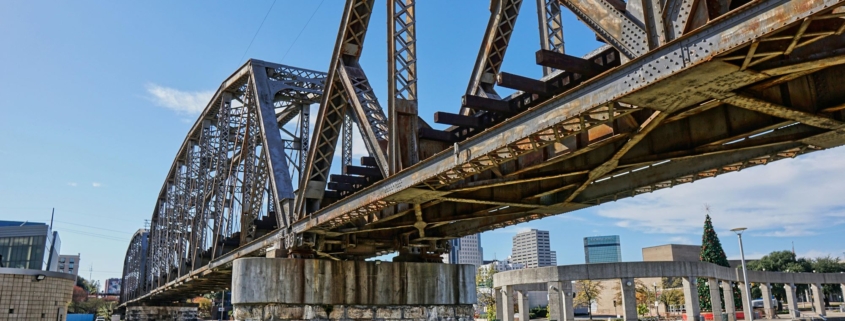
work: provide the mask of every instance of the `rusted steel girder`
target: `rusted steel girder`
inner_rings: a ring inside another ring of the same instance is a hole
[[[797,21],[801,21],[842,1],[816,1],[805,2],[762,1],[736,14],[727,16],[699,31],[689,34],[684,42],[676,42],[652,51],[607,74],[595,79],[563,96],[555,98],[517,117],[484,132],[458,145],[456,149],[443,152],[417,165],[414,170],[390,177],[344,200],[315,213],[312,220],[296,222],[293,227],[295,233],[339,225],[343,222],[399,201],[406,201],[407,190],[415,187],[436,184],[442,180],[459,179],[480,173],[485,169],[515,158],[522,151],[526,152],[558,141],[554,133],[545,138],[540,134],[546,132],[555,133],[555,126],[587,111],[615,101],[630,101],[640,106],[659,107],[669,113],[697,103],[692,96],[680,98],[675,88],[673,93],[663,96],[665,101],[655,105],[654,94],[642,91],[662,81],[669,81],[671,76],[683,76],[697,71],[702,74],[696,76],[702,84],[730,76],[737,68],[722,75],[706,72],[701,67],[710,59],[746,46],[755,40]],[[760,79],[744,79],[749,83]],[[737,82],[737,87],[743,86],[743,82]]]

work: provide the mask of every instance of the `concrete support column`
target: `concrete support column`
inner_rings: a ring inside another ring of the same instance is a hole
[[[517,301],[519,312],[520,321],[525,321],[529,320],[529,310],[528,297],[524,291],[517,291]]]
[[[741,294],[743,312],[744,314],[744,320],[748,321],[752,320],[752,314],[753,312],[752,307],[748,306],[749,297],[750,293],[748,293],[746,285],[742,282],[738,282]]]
[[[766,319],[773,319],[774,315],[774,310],[772,306],[772,302],[771,298],[772,298],[770,287],[770,283],[761,283],[760,288],[763,301],[764,311]]]
[[[513,292],[513,286],[503,286],[502,289],[501,295],[503,307],[502,311],[503,315],[500,320],[505,321],[514,321]]]
[[[499,320],[503,320],[504,316],[504,306],[503,302],[504,302],[502,294],[501,294],[503,290],[502,288],[495,288],[493,291],[493,295],[495,299],[496,309],[496,319]]]
[[[816,313],[820,316],[825,316],[826,314],[824,303],[824,296],[823,289],[821,285],[822,284],[814,283],[810,285],[812,290],[813,302],[813,306]]]
[[[475,265],[398,262],[335,261],[328,260],[273,258],[241,258],[235,260],[232,267],[232,301],[235,319],[256,321],[320,319],[329,321],[338,320],[428,319],[433,320],[473,318],[472,304],[477,303],[475,284]]]
[[[700,309],[698,297],[697,282],[696,277],[683,277],[683,283],[684,299],[687,318],[687,321],[696,321],[700,314]]]
[[[799,312],[797,304],[796,286],[792,283],[788,283],[784,285],[784,289],[786,293],[787,307],[789,314],[790,318],[799,317]]]
[[[634,278],[624,278],[620,279],[622,292],[622,303],[624,319],[626,321],[636,321],[638,318],[637,312],[636,293],[636,286]]]
[[[845,303],[845,284],[840,284],[840,289],[842,297],[841,298],[843,303]]]
[[[574,314],[572,298],[572,283],[568,280],[560,281],[548,282],[549,315],[549,320],[558,321],[574,321]]]
[[[728,281],[722,281],[722,290],[725,303],[725,312],[727,315],[728,321],[736,321],[735,307],[735,303],[733,293],[733,286],[732,282]]]
[[[726,320],[722,320],[721,301],[720,291],[719,284],[719,280],[713,278],[709,278],[708,283],[710,294],[710,298],[711,302],[714,321],[728,321]]]

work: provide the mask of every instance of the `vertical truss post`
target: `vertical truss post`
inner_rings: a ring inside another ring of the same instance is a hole
[[[417,147],[417,83],[415,13],[415,0],[387,0],[388,14],[388,90],[389,94],[388,109],[389,136],[388,141],[389,173],[393,174],[405,167],[411,166],[419,161]]]
[[[298,165],[301,177],[302,171],[304,165],[307,160],[308,151],[310,118],[310,105],[303,104],[300,108],[300,113],[299,118],[300,122],[299,126],[300,126],[301,155]]]
[[[348,111],[344,117],[343,125],[342,144],[342,165],[351,165],[352,163],[352,124],[352,117]],[[346,174],[345,171],[345,166],[344,169],[344,174]]]
[[[541,49],[562,53],[565,53],[563,32],[560,3],[556,0],[537,0],[538,21],[539,25]],[[544,76],[554,72],[554,68],[543,66],[543,72]]]

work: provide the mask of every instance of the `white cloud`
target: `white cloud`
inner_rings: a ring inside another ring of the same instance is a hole
[[[151,83],[146,85],[146,89],[151,99],[155,104],[175,111],[181,114],[185,114],[196,115],[203,111],[209,101],[213,97],[214,91],[201,91],[189,92],[161,86],[156,84]]]
[[[95,188],[103,186],[102,185],[102,184],[98,182],[92,182],[92,186]]]
[[[845,148],[837,148],[747,169],[739,173],[730,173],[665,190],[599,206],[596,211],[599,215],[617,220],[616,226],[647,233],[685,234],[690,233],[701,234],[704,218],[704,204],[709,204],[714,225],[719,234],[726,234],[730,228],[743,226],[748,228],[751,235],[786,237],[816,235],[819,229],[845,223],[845,200],[840,196],[845,187],[845,181],[835,173],[845,173]]]
[[[76,187],[77,185],[77,183],[75,182],[68,182],[67,185],[72,187]]]
[[[698,244],[694,242],[688,237],[680,236],[673,236],[675,237],[671,237],[668,239],[669,243],[674,244],[688,244],[692,245],[693,244]]]
[[[745,255],[745,259],[748,260],[756,260],[760,259],[764,256],[770,254],[768,253],[758,252],[754,252],[752,253],[746,253]],[[738,260],[742,259],[740,254],[736,254],[727,257],[728,260]]]
[[[796,257],[801,257],[809,259],[813,259],[821,257],[825,257],[830,256],[834,258],[838,258],[842,259],[843,252],[845,252],[845,248],[841,250],[828,252],[815,250],[811,250],[803,252],[798,252]]]

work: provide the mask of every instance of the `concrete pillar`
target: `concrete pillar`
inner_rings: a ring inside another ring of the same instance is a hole
[[[841,298],[843,303],[845,303],[845,283],[841,284],[840,283]]]
[[[772,298],[770,287],[771,287],[770,283],[761,283],[760,286],[764,309],[765,317],[768,319],[773,319],[774,315],[774,310],[772,306],[772,302],[771,298]]]
[[[249,320],[253,321],[303,319],[343,320],[412,319],[471,319],[474,313],[472,305],[477,302],[475,284],[475,265],[397,262],[339,261],[309,259],[265,258],[238,258],[232,265],[232,298],[235,320]]]
[[[513,286],[503,286],[502,289],[503,314],[503,317],[499,320],[506,321],[514,321],[513,292]]]
[[[742,302],[741,303],[743,310],[744,316],[744,320],[751,321],[753,317],[752,313],[753,313],[752,307],[748,306],[749,297],[750,293],[748,293],[747,288],[744,283],[738,281],[738,285],[740,289]]]
[[[517,301],[519,312],[520,321],[525,321],[529,320],[529,309],[528,298],[525,291],[517,291]]]
[[[496,319],[499,320],[503,320],[504,316],[504,306],[503,302],[504,302],[502,294],[501,294],[503,290],[502,288],[495,288],[492,295],[493,295],[495,299],[496,309]]]
[[[548,282],[549,316],[549,320],[556,321],[574,321],[574,314],[572,296],[572,286],[571,281],[564,281]]]
[[[711,302],[714,321],[728,321],[726,320],[722,320],[721,300],[719,284],[719,280],[712,278],[708,278],[708,284],[710,292],[710,298]]]
[[[736,321],[735,307],[735,303],[733,293],[733,286],[732,282],[728,281],[722,281],[722,288],[723,296],[725,303],[725,312],[727,315],[728,321]]]
[[[812,290],[813,300],[813,306],[816,313],[820,316],[825,316],[826,314],[824,303],[824,296],[823,289],[821,285],[822,284],[814,283],[810,285]]]
[[[684,299],[687,318],[687,321],[697,321],[700,314],[700,309],[698,297],[697,285],[697,281],[695,277],[683,277],[683,283]]]
[[[789,313],[790,318],[799,317],[799,312],[797,302],[796,287],[794,283],[787,283],[783,285],[786,294],[787,306]]]
[[[636,286],[634,278],[624,278],[620,279],[622,292],[622,308],[625,321],[634,321],[638,320],[637,310],[636,295]]]

